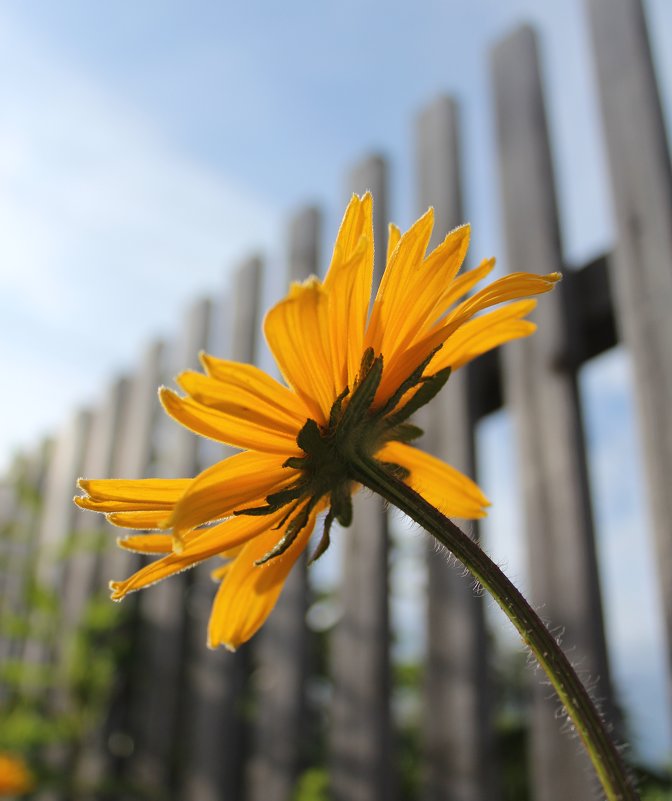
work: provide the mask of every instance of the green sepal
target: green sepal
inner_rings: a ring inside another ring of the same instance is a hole
[[[385,416],[395,408],[407,391],[414,387],[422,381],[422,374],[434,356],[440,349],[443,345],[439,345],[423,360],[395,390],[379,413],[380,416]]]
[[[324,450],[324,442],[322,438],[322,434],[319,426],[314,420],[309,418],[300,431],[296,440],[298,445],[305,453],[310,454],[319,453]]]
[[[359,374],[361,379],[356,386],[349,403],[343,413],[338,430],[343,432],[353,423],[357,423],[364,419],[373,402],[382,377],[383,369],[383,357],[381,355],[373,359],[367,372]],[[373,350],[368,348],[362,361],[362,365],[368,364],[369,360],[366,355]]]
[[[353,509],[350,488],[347,484],[340,484],[331,493],[330,499],[331,503],[331,509],[340,525],[346,528],[351,525],[353,516]]]
[[[309,518],[311,512],[317,502],[315,498],[311,498],[299,511],[287,526],[284,535],[274,547],[260,559],[255,561],[255,565],[260,566],[271,560],[283,554],[292,544],[302,529],[307,525]]]
[[[434,376],[421,379],[421,384],[418,390],[409,400],[406,404],[393,414],[388,416],[386,420],[388,426],[395,427],[404,421],[416,411],[433,399],[436,394],[441,390],[450,377],[452,367],[447,367],[437,372]]]
[[[424,434],[424,430],[416,425],[409,423],[399,423],[391,428],[388,433],[388,440],[398,441],[406,444],[411,442],[420,437]]]
[[[387,462],[375,460],[377,465],[383,468],[384,471],[398,479],[403,481],[411,475],[410,470],[398,464],[391,462]]]
[[[260,516],[272,514],[293,501],[299,500],[305,491],[306,486],[305,481],[269,495],[265,498],[266,504],[262,506],[238,510],[234,510],[234,515],[241,515]]]
[[[325,518],[324,522],[323,531],[319,542],[315,549],[309,558],[308,565],[312,564],[324,554],[329,547],[330,543],[330,531],[335,516],[332,508],[330,508]]]
[[[333,431],[340,421],[343,413],[342,408],[343,402],[349,393],[349,387],[346,386],[344,390],[340,393],[332,405],[330,412],[329,425],[329,430]]]
[[[300,470],[304,469],[306,465],[306,457],[290,457],[281,465],[286,468],[291,468],[295,469]]]

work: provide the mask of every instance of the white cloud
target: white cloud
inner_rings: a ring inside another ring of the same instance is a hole
[[[13,378],[3,395],[0,423],[0,455],[62,420],[70,407],[95,393],[116,366],[133,364],[134,355],[147,337],[158,332],[173,334],[184,306],[193,294],[220,287],[221,269],[277,240],[277,212],[267,204],[175,148],[137,108],[129,108],[104,86],[100,86],[15,23],[4,17],[0,29],[0,72],[17,80],[3,82],[0,136],[0,353],[5,374]]]

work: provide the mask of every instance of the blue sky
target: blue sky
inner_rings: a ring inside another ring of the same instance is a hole
[[[373,1],[244,3],[162,1],[93,3],[83,0],[0,2],[0,249],[0,361],[7,376],[0,418],[0,468],[17,448],[31,445],[66,419],[75,406],[94,402],[113,374],[132,367],[148,338],[174,332],[187,302],[199,294],[222,291],[229,271],[252,251],[268,252],[273,270],[281,270],[286,217],[300,205],[316,201],[326,210],[325,241],[332,240],[345,195],[344,177],[348,167],[372,149],[388,155],[392,166],[391,216],[403,227],[417,211],[412,171],[414,115],[440,92],[455,94],[462,103],[467,216],[474,226],[474,257],[505,253],[499,225],[487,48],[523,20],[536,24],[540,34],[567,260],[578,264],[610,246],[612,225],[585,21],[580,0],[473,0],[469,3],[424,0],[412,5]],[[645,535],[635,466],[611,476],[616,431],[632,432],[627,360],[619,354],[591,369],[583,382],[595,453],[593,475],[601,531],[613,538],[603,545],[608,595],[624,614],[636,608],[640,623],[612,627],[626,692],[661,685],[660,631],[648,555],[634,565],[625,529]],[[647,0],[646,7],[668,126],[672,120],[672,5],[666,0]],[[512,533],[520,527],[511,500],[516,487],[505,487],[494,468],[482,476],[489,496],[501,500],[490,526],[501,526],[508,560],[524,582],[524,559]],[[647,753],[659,758],[671,745],[662,710],[653,700],[647,708]],[[620,525],[606,513],[616,486],[631,499]],[[505,449],[506,420],[489,424],[501,432],[493,438],[491,467]],[[613,588],[631,587],[627,597]]]

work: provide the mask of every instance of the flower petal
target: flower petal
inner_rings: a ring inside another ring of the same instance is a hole
[[[283,467],[284,458],[276,455],[245,451],[216,463],[199,474],[192,481],[163,527],[174,528],[176,534],[186,531],[209,521],[225,518],[254,502],[258,506],[267,495],[286,486],[300,474],[298,470]]]
[[[160,530],[164,528],[164,525],[169,513],[167,510],[152,511],[123,511],[110,513],[106,514],[106,518],[112,525],[123,528],[141,530]]]
[[[147,535],[134,535],[117,539],[117,544],[124,549],[143,554],[171,553],[173,540],[172,535],[160,534],[151,534]]]
[[[410,476],[405,482],[421,495],[424,499],[448,516],[470,519],[485,517],[485,509],[490,503],[478,486],[469,478],[456,469],[437,458],[418,449],[398,442],[389,442],[375,455],[378,459],[400,465],[410,471]]]
[[[190,532],[185,536],[183,550],[179,553],[172,553],[145,566],[125,580],[109,582],[113,600],[120,600],[130,593],[152,585],[163,579],[181,572],[207,559],[229,550],[256,537],[282,520],[281,512],[265,517],[257,517],[243,516],[230,518],[217,526]],[[274,531],[277,541],[279,537],[278,532]],[[148,535],[156,537],[161,535]]]
[[[385,347],[393,336],[390,328],[403,312],[408,292],[409,283],[413,283],[413,275],[422,263],[430,240],[434,222],[434,212],[431,207],[400,239],[391,255],[382,278],[374,303],[365,338],[366,346],[373,347],[375,354],[386,353]]]
[[[300,428],[308,417],[308,411],[305,405],[295,393],[256,366],[221,359],[201,352],[200,359],[207,376],[216,380],[223,390],[235,398],[241,394],[253,401],[257,408],[273,410]]]
[[[159,394],[161,402],[167,413],[185,427],[202,436],[239,448],[247,448],[268,453],[284,454],[285,457],[299,453],[295,440],[290,434],[277,427],[263,426],[234,415],[224,413],[199,403],[189,398],[181,397],[167,387],[162,387]]]
[[[347,385],[351,387],[359,370],[363,351],[364,332],[369,309],[374,262],[372,200],[371,194],[367,192],[361,199],[354,195],[346,211],[335,245],[331,264],[324,281],[324,287],[329,297],[329,333],[334,385],[339,391]]]
[[[233,651],[242,643],[250,639],[263,624],[275,606],[287,576],[297,559],[306,547],[314,527],[317,514],[316,509],[311,515],[307,525],[299,533],[292,545],[282,554],[261,565],[254,564],[266,555],[280,539],[279,532],[271,529],[252,540],[246,545],[227,571],[215,598],[208,627],[208,644],[212,649],[222,644]]]
[[[394,311],[385,322],[386,330],[383,351],[388,364],[393,364],[398,353],[413,345],[427,324],[436,322],[445,312],[451,301],[446,296],[446,288],[456,285],[455,277],[463,263],[468,248],[470,237],[470,227],[466,225],[453,230],[436,249],[414,269],[408,278],[404,291],[399,293],[399,300]]]
[[[342,387],[335,393],[329,345],[328,306],[328,295],[317,278],[313,277],[302,284],[292,283],[289,295],[277,304],[267,313],[264,323],[264,330],[267,342],[286,381],[302,399],[317,423],[322,425],[327,422],[332,404]]]
[[[122,508],[130,510],[156,509],[170,509],[189,486],[191,479],[168,479],[156,478],[132,480],[124,479],[86,479],[80,478],[77,483],[78,487],[87,493],[87,497],[77,498],[76,502],[83,508],[94,508],[87,503],[97,504],[96,511],[105,511],[104,507],[105,503],[115,506],[108,511],[115,511]]]
[[[534,323],[522,319],[536,307],[536,300],[524,300],[515,302],[467,321],[450,336],[431,363],[427,372],[433,374],[446,367],[450,366],[455,370],[484,353],[510,340],[530,335],[536,328]]]

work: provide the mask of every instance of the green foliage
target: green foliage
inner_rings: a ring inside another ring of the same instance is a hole
[[[329,801],[329,781],[326,769],[322,767],[315,767],[307,770],[300,776],[293,796],[292,801]]]
[[[53,587],[38,580],[38,575],[50,575],[50,570],[37,570],[36,529],[39,518],[39,493],[18,475],[16,495],[19,503],[14,516],[2,529],[2,569],[15,577],[19,594],[12,597],[12,604],[4,604],[0,618],[0,637],[9,642],[13,658],[4,660],[0,668],[0,750],[23,755],[37,779],[38,788],[54,788],[65,797],[74,797],[74,772],[71,768],[82,745],[98,730],[107,713],[118,667],[126,655],[125,621],[129,610],[111,603],[106,593],[90,598],[80,612],[78,626],[69,633],[63,625],[61,599]],[[79,531],[66,538],[67,544],[57,551],[38,553],[42,569],[50,559],[55,568],[62,568],[62,563],[83,551],[99,552],[103,546],[99,528],[94,532]],[[27,662],[22,655],[32,653],[33,647],[43,661]]]

